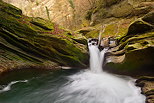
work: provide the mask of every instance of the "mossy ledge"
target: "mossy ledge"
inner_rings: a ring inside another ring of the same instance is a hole
[[[112,63],[108,63],[105,68],[106,68],[107,71],[114,72],[121,74],[130,75],[138,77],[138,76],[142,76],[146,75],[153,76],[154,64],[153,65],[154,51],[154,26],[153,24],[154,12],[150,12],[144,16],[140,18],[139,18],[133,22],[132,22],[128,28],[128,30],[124,35],[119,38],[118,39],[119,45],[111,50],[110,55],[119,56],[124,55],[125,57],[126,58],[120,61],[123,61],[118,64]],[[148,21],[147,19],[148,17]]]
[[[36,67],[52,67],[50,68],[56,67],[60,65],[67,66],[73,66],[78,67],[76,66],[84,67],[86,66],[86,62],[88,58],[87,51],[87,47],[85,44],[86,38],[78,34],[74,34],[67,30],[49,21],[39,18],[28,17],[23,15],[21,10],[15,7],[0,0],[0,62],[0,73],[17,68],[28,66]],[[78,42],[78,39],[72,39],[77,37],[80,36],[80,42]]]

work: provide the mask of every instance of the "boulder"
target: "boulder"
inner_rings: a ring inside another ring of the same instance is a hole
[[[153,103],[154,101],[154,86],[153,88],[154,82],[154,77],[144,76],[142,77],[140,77],[140,78],[136,80],[136,85],[140,87],[141,87],[142,93],[143,94],[146,96],[146,103]]]

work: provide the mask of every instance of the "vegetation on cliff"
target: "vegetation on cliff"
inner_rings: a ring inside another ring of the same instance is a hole
[[[150,12],[141,18],[138,19],[132,23],[131,24],[128,29],[128,32],[120,38],[118,39],[119,43],[119,45],[110,52],[111,54],[112,55],[117,56],[121,56],[121,55],[125,56],[125,58],[121,64],[110,64],[110,68],[109,66],[108,68],[116,70],[120,69],[119,70],[119,72],[128,74],[128,72],[131,74],[135,74],[140,75],[140,73],[144,75],[153,75],[153,72],[152,72],[154,68],[153,67],[154,49],[154,30],[153,19],[151,18],[154,18],[154,12]],[[148,21],[147,19],[148,17]],[[148,68],[148,72],[147,70]]]
[[[50,67],[59,65],[72,66],[85,66],[85,61],[87,61],[87,50],[85,45],[86,39],[81,35],[72,33],[69,31],[64,29],[56,24],[41,18],[37,18],[29,17],[22,15],[22,11],[19,9],[13,6],[2,1],[0,1],[0,48],[1,46],[0,53],[0,57],[1,63],[0,68],[0,72],[2,72],[9,69],[15,68],[26,65],[35,66],[46,65],[44,66]]]

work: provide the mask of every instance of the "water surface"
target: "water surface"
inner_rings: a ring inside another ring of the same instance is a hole
[[[0,97],[0,103],[144,103],[145,99],[145,97],[144,96],[140,94],[140,88],[136,88],[134,85],[134,79],[124,76],[113,75],[103,72],[105,73],[97,73],[99,74],[94,73],[89,70],[76,70],[78,69],[70,70],[61,70],[52,72],[52,71],[35,70],[31,69],[33,70],[20,70],[12,72],[9,73],[0,77],[0,84],[1,88]],[[11,84],[9,89],[4,91],[5,86],[6,87],[10,85],[8,84]]]

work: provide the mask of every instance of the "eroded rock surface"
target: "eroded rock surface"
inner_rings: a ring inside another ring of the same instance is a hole
[[[150,77],[144,76],[145,77],[141,77],[136,81],[136,85],[140,87],[141,87],[142,91],[142,95],[143,93],[147,98],[146,99],[146,103],[154,103],[154,77]]]
[[[140,72],[142,75],[147,73],[147,75],[153,75],[154,67],[153,61],[154,55],[154,34],[153,29],[154,31],[154,25],[151,23],[154,21],[150,21],[154,16],[152,16],[154,13],[154,12],[150,12],[143,17],[135,21],[129,26],[128,31],[125,35],[120,38],[119,39],[119,45],[116,47],[111,49],[109,55],[114,55],[113,58],[115,58],[116,55],[117,57],[117,58],[122,56],[125,55],[125,59],[111,59],[116,61],[112,61],[116,63],[122,62],[119,64],[111,64],[113,63],[107,64],[111,66],[107,66],[107,70],[111,71],[109,70],[114,68],[113,72],[114,71],[119,70],[117,71],[126,74],[133,74],[140,75]],[[144,19],[148,17],[149,18],[148,20]],[[145,20],[147,21],[144,21]]]
[[[0,72],[1,72],[23,66],[36,66],[49,67],[47,68],[54,67],[59,65],[70,66],[85,66],[85,62],[87,61],[87,48],[85,44],[86,38],[81,35],[72,33],[72,32],[61,27],[56,24],[44,19],[40,18],[28,17],[23,15],[21,10],[13,6],[2,1],[0,1],[0,62]]]

